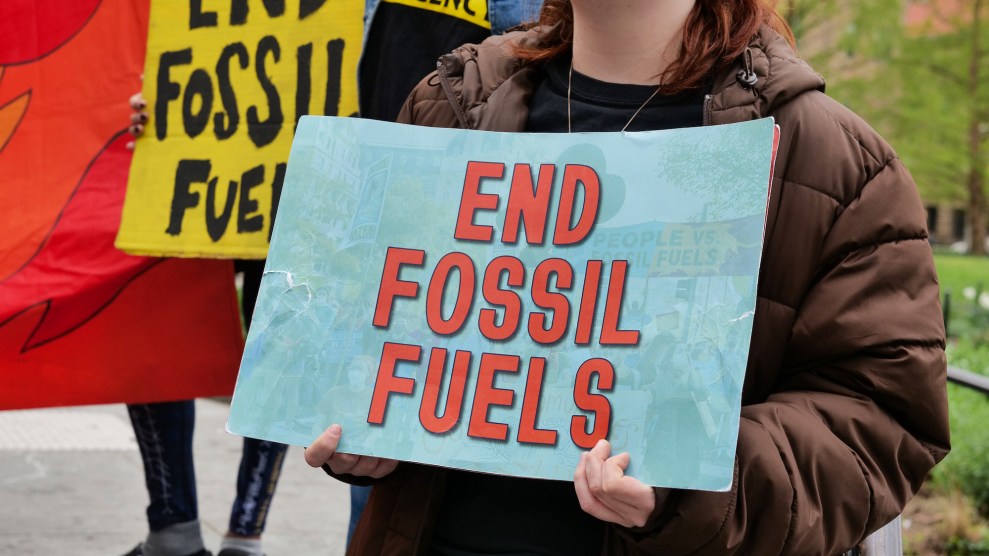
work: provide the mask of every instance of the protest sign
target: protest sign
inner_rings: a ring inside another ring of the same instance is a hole
[[[727,489],[731,483],[744,371],[753,320],[775,130],[772,119],[725,126],[642,133],[530,134],[438,129],[335,118],[305,118],[293,146],[281,208],[227,426],[233,433],[305,446],[332,422],[343,425],[342,451],[501,474],[571,480],[580,453],[604,438],[632,456],[628,473],[651,485],[714,490]]]
[[[231,394],[243,343],[231,262],[150,258],[127,255],[114,247],[132,154],[127,149],[128,97],[140,87],[149,8],[147,2],[127,0],[48,2],[5,0],[0,7],[0,206],[4,207],[0,234],[0,410],[80,404],[164,401]]]
[[[304,114],[351,115],[357,110],[355,75],[361,45],[363,5],[362,0],[274,0],[254,3],[246,0],[190,0],[186,2],[154,1],[152,7],[143,87],[151,122],[137,145],[117,246],[129,253],[194,257],[263,258],[266,254],[296,120]]]

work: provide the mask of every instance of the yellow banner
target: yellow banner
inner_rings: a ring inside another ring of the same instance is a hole
[[[356,71],[362,40],[363,0],[152,0],[144,80],[144,94],[150,119],[143,137],[138,140],[116,247],[134,254],[196,257],[265,258],[297,118],[304,114],[351,115],[357,112]]]
[[[408,6],[444,14],[464,20],[486,29],[492,29],[487,14],[487,0],[383,0],[386,2]]]

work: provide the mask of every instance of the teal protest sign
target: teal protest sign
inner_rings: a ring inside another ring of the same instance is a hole
[[[494,473],[571,480],[580,454],[602,437],[632,456],[628,473],[651,485],[713,490],[731,486],[743,380],[753,316],[775,137],[773,120],[661,132],[573,134],[515,134],[426,128],[344,118],[306,117],[300,122],[292,149],[270,250],[228,422],[231,433],[305,446],[332,422],[343,425],[342,451]]]

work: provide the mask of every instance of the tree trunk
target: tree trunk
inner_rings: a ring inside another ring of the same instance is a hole
[[[969,196],[969,206],[968,210],[971,235],[971,242],[968,254],[977,255],[986,255],[986,221],[984,185],[983,173],[978,169],[974,167],[969,170],[967,183]]]
[[[971,113],[968,132],[968,149],[969,167],[967,179],[969,226],[971,237],[969,253],[973,255],[985,255],[986,220],[985,186],[986,160],[983,144],[983,128],[986,124],[982,117],[984,111],[980,101],[980,70],[983,60],[983,53],[980,42],[982,7],[985,0],[975,0],[973,5],[972,26],[972,46],[969,70],[968,92],[971,105]]]

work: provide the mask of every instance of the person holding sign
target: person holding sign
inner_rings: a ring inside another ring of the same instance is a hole
[[[365,6],[365,50],[361,52],[360,91],[361,117],[393,120],[403,101],[422,74],[432,68],[435,58],[457,45],[499,33],[535,16],[540,2],[533,0],[470,0],[445,4],[425,4],[412,0],[369,0]],[[166,528],[202,545],[196,513],[194,472],[191,459],[191,441],[194,416],[194,402],[187,400],[163,404],[145,404],[129,406],[138,439],[145,445],[154,439],[148,431],[158,427],[174,440],[170,450],[152,446],[147,450],[145,470],[152,501],[148,520],[153,531],[146,540],[129,554],[153,553]],[[283,444],[246,438],[237,484],[237,495],[231,511],[230,528],[221,545],[221,556],[260,552],[260,536],[263,531],[266,511],[272,499],[286,448]],[[164,485],[154,479],[152,469],[166,466],[174,476],[174,483],[180,486],[182,512],[164,521],[157,518],[156,509],[163,505],[161,492]],[[250,323],[264,261],[237,260],[238,268],[244,271],[244,296],[242,307],[246,322]],[[135,138],[141,136],[152,121],[141,93],[130,99],[133,110],[129,131]],[[228,13],[208,10],[214,6],[197,6],[188,19],[200,28],[223,28]],[[349,541],[368,496],[368,488],[351,486],[351,519],[348,531]],[[225,106],[231,95],[229,69],[215,80]],[[313,48],[310,44],[299,49],[299,60],[310,60]],[[226,47],[220,59],[229,62],[235,46],[244,47],[238,42]],[[159,67],[158,83],[162,83],[162,76],[177,71],[174,66]],[[331,46],[343,48],[343,40],[331,40],[324,46],[332,53]],[[170,52],[162,55],[180,67],[186,63],[173,58],[176,53]],[[170,90],[178,86],[169,77],[163,81]],[[182,99],[166,97],[165,104],[170,100],[177,106]],[[237,37],[243,40],[243,27],[236,27]],[[266,4],[264,12],[272,17],[272,7]],[[319,9],[322,3],[311,3],[309,9]],[[259,9],[251,17],[265,17]],[[274,53],[273,67],[277,68],[278,55]],[[304,104],[308,110],[310,100],[306,95]],[[166,113],[158,109],[156,119]],[[190,449],[177,449],[188,444]]]
[[[769,205],[754,328],[745,379],[733,483],[727,493],[653,488],[625,474],[630,454],[613,454],[608,440],[600,440],[574,463],[574,484],[481,474],[336,452],[346,430],[332,424],[305,451],[306,462],[352,484],[376,486],[348,554],[537,554],[582,555],[641,554],[840,554],[899,514],[933,467],[949,450],[945,380],[944,331],[923,209],[910,176],[890,147],[856,116],[823,94],[824,80],[792,53],[792,34],[770,4],[760,0],[546,0],[537,27],[463,47],[443,57],[407,100],[398,120],[416,125],[512,132],[635,131],[733,123],[771,116],[779,123],[780,140]]]

